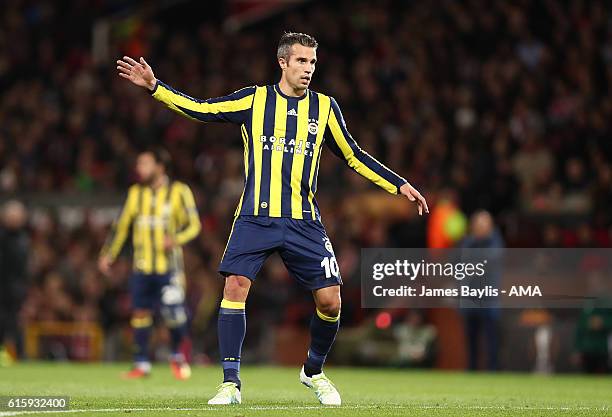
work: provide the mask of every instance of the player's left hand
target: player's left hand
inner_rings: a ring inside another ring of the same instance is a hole
[[[176,243],[174,239],[170,236],[165,236],[164,241],[164,248],[167,250],[174,248],[176,245]]]
[[[416,188],[415,188],[408,182],[401,186],[399,190],[401,194],[405,196],[411,201],[416,201],[418,208],[418,212],[420,216],[424,213],[430,213],[425,199]]]

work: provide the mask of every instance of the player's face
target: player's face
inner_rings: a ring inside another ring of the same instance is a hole
[[[288,62],[282,58],[279,59],[279,64],[283,71],[284,76],[290,86],[296,90],[304,90],[308,88],[313,74],[315,70],[315,66],[317,61],[316,53],[316,49],[311,47],[307,47],[300,44],[294,44],[291,48],[291,53]]]
[[[473,236],[478,239],[484,239],[490,236],[493,231],[493,224],[491,216],[487,213],[483,212],[479,212],[473,216],[471,227],[471,231]]]
[[[156,161],[154,157],[151,153],[145,152],[146,153],[141,153],[138,157],[136,165],[136,169],[140,182],[148,184],[152,182],[156,177],[158,173],[159,169],[159,165]]]

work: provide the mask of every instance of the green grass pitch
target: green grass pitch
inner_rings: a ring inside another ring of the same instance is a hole
[[[394,370],[327,367],[327,373],[337,386],[344,400],[341,407],[324,407],[319,405],[312,392],[298,382],[298,368],[244,366],[241,374],[243,381],[243,404],[239,406],[208,406],[206,402],[214,393],[221,373],[218,367],[195,367],[190,381],[174,381],[167,366],[160,364],[155,366],[151,377],[145,380],[127,381],[120,379],[120,372],[128,368],[128,364],[71,364],[34,362],[17,364],[7,368],[0,368],[0,395],[65,395],[70,397],[70,412],[42,413],[0,410],[0,416],[39,415],[67,416],[71,415],[100,416],[277,416],[539,416],[547,415],[586,416],[612,415],[612,378],[603,376],[584,376],[566,375],[544,376],[502,373],[497,374]]]

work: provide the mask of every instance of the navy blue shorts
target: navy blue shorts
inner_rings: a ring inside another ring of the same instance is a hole
[[[290,218],[275,218],[260,216],[239,216],[235,220],[219,270],[222,275],[242,275],[254,281],[264,261],[274,252],[278,252],[291,275],[305,288],[311,290],[342,284],[338,266],[331,243],[321,222],[317,220],[298,220]]]
[[[161,303],[164,296],[172,298],[178,304],[184,302],[184,291],[178,279],[178,275],[173,272],[162,274],[144,274],[139,272],[135,272],[130,276],[129,285],[132,301],[132,307],[136,309],[144,309],[155,310]]]

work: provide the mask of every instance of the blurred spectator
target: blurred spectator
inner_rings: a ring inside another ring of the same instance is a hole
[[[496,306],[488,304],[483,308],[475,307],[462,309],[465,325],[465,337],[467,345],[468,359],[468,368],[473,371],[479,369],[482,345],[486,346],[486,369],[491,371],[498,370],[499,329],[500,315],[500,309]],[[497,229],[489,212],[485,211],[478,211],[471,216],[470,223],[470,234],[461,242],[460,247],[466,249],[475,249],[479,248],[488,249],[482,252],[488,261],[486,275],[476,284],[474,280],[470,281],[469,285],[489,285],[498,288],[501,281],[500,251],[505,245],[500,233]],[[462,262],[468,260],[462,258]],[[467,256],[471,255],[470,251]]]
[[[15,355],[16,342],[18,342],[19,335],[17,330],[19,322],[18,316],[28,285],[28,255],[30,247],[28,233],[26,229],[28,215],[26,209],[22,203],[14,199],[4,204],[1,211],[0,234],[0,363],[6,364],[10,362],[9,354],[6,349],[6,344],[11,343],[11,357]]]
[[[423,367],[432,367],[436,357],[436,349],[437,332],[434,326],[426,323],[424,312],[419,310],[411,310],[403,317],[398,314],[394,315],[388,311],[377,312],[369,319],[359,326],[351,329],[346,329],[339,333],[333,353],[333,359],[335,363],[344,364],[356,364],[366,366]]]
[[[452,247],[465,235],[467,227],[467,221],[465,216],[457,206],[455,199],[452,193],[446,191],[439,196],[438,201],[434,204],[428,219],[427,242],[427,247],[432,248],[439,249]]]
[[[575,348],[578,354],[578,361],[583,371],[590,373],[608,373],[612,371],[612,299],[602,297],[601,294],[609,294],[609,286],[608,279],[605,274],[597,273],[588,274],[587,280],[589,287],[589,293],[594,297],[584,307],[579,318],[575,335]]]
[[[400,366],[419,367],[431,367],[434,363],[436,354],[435,347],[437,336],[436,328],[432,325],[425,322],[425,314],[420,310],[412,310],[409,311],[404,321],[394,326],[394,332],[398,345],[397,361]]]

